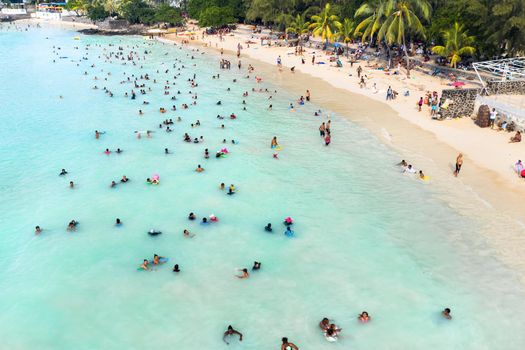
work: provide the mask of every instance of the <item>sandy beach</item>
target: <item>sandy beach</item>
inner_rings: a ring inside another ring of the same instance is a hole
[[[409,81],[405,75],[388,76],[379,71],[366,67],[366,62],[358,62],[351,68],[345,59],[344,68],[337,68],[329,64],[311,65],[311,55],[315,52],[316,60],[327,59],[318,50],[308,49],[304,55],[306,64],[301,64],[301,56],[294,56],[294,48],[261,46],[252,38],[248,48],[246,42],[251,39],[243,32],[236,31],[220,40],[218,36],[191,37],[170,34],[158,40],[165,42],[189,40],[189,45],[212,52],[223,51],[223,57],[232,62],[232,69],[237,69],[236,53],[238,44],[242,45],[241,58],[243,67],[250,63],[256,67],[256,74],[304,97],[306,89],[310,90],[314,102],[372,131],[383,142],[394,148],[418,169],[431,176],[431,185],[436,187],[444,201],[459,212],[470,217],[476,215],[482,220],[486,220],[486,231],[483,236],[505,263],[520,271],[525,282],[525,264],[521,258],[525,252],[525,239],[522,235],[525,230],[525,211],[522,206],[525,193],[524,181],[517,176],[512,167],[516,160],[525,158],[525,144],[508,144],[511,134],[477,127],[470,118],[436,121],[431,119],[429,110],[425,106],[422,112],[417,112],[416,101],[427,91],[439,91],[447,87],[446,81],[413,70]],[[460,152],[464,154],[464,166],[458,179],[452,176],[456,156]],[[399,92],[410,90],[411,95],[406,98],[401,92],[394,101],[386,101],[385,96],[388,85]],[[369,76],[367,88],[360,89],[356,70],[359,65],[363,68],[363,73]],[[497,222],[507,228],[496,235],[491,226]],[[279,70],[275,65],[279,54],[282,59],[283,69]],[[348,92],[354,94],[360,98],[349,97]],[[295,72],[290,72],[290,67],[295,67]],[[378,166],[371,161],[369,166]],[[375,82],[377,90],[371,88]]]

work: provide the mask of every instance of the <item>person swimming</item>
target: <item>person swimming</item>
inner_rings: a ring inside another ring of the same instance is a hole
[[[71,220],[68,225],[67,230],[68,231],[76,231],[76,226],[77,228],[78,222],[75,220]]]
[[[240,279],[244,279],[249,278],[249,276],[248,269],[244,268],[243,269],[239,269],[239,270],[241,273],[241,275],[236,275],[236,277]]]
[[[366,323],[370,321],[370,317],[368,313],[365,311],[364,311],[359,315],[358,316],[358,320],[363,323]]]
[[[177,273],[181,271],[179,268],[179,265],[177,264],[175,264],[172,270],[172,271]]]
[[[74,182],[72,181],[69,182],[69,187],[72,188],[74,188]]]
[[[289,342],[287,337],[283,337],[282,340],[281,350],[299,350],[299,348],[293,343]]]
[[[290,217],[286,217],[284,220],[284,225],[289,226],[293,225],[293,219]]]
[[[197,168],[195,170],[196,172],[200,172],[199,173],[204,171],[204,167],[203,169],[200,164],[199,164]]]
[[[42,232],[42,228],[41,230],[40,226],[36,226],[35,229],[35,234],[38,235]]]
[[[259,262],[255,261],[253,266],[252,269],[253,270],[260,270],[261,266],[261,262]]]
[[[323,332],[327,331],[330,327],[330,322],[328,318],[323,318],[321,322],[320,321],[319,326]]]
[[[232,195],[235,194],[235,187],[232,183],[229,188],[227,193],[228,195]]]
[[[166,153],[164,154],[169,154],[170,153],[168,149],[169,148],[165,148],[164,152]]]
[[[451,310],[450,308],[446,308],[441,312],[443,313],[441,313],[443,317],[449,320],[453,319],[452,318],[451,314]]]
[[[294,235],[294,231],[291,230],[290,226],[287,226],[286,231],[283,233],[288,237],[293,237]]]
[[[110,185],[111,188],[117,187],[115,186],[117,185],[115,181],[112,181]]]
[[[148,233],[150,236],[154,236],[162,234],[162,232],[161,231],[153,230],[155,229],[150,229],[148,232]]]
[[[162,264],[163,263],[167,261],[165,257],[162,257],[156,254],[154,254],[153,260],[153,264],[156,265]],[[163,259],[162,261],[159,259]]]
[[[139,268],[143,269],[144,270],[149,270],[148,266],[149,262],[147,259],[144,259],[142,264],[141,264]]]
[[[196,219],[196,215],[192,212],[188,215],[188,219],[190,220],[194,220]]]
[[[264,228],[266,232],[271,232],[273,231],[271,223],[268,223]]]
[[[121,220],[118,218],[116,218],[115,226],[121,226],[122,224]]]
[[[69,173],[64,169],[63,168],[59,174],[59,176],[63,176]]]
[[[191,238],[195,236],[195,234],[191,234],[187,229],[184,229],[183,233],[184,237]]]
[[[125,175],[123,175],[121,180],[119,181],[123,183],[130,181],[129,180]]]
[[[220,189],[223,190],[225,189],[225,184],[223,183],[220,184]]]
[[[228,336],[228,338],[235,334],[238,335],[239,335],[239,341],[242,341],[243,337],[243,335],[238,331],[234,329],[233,328],[230,324],[227,329],[224,333],[223,337],[223,341],[228,345],[229,345],[229,343],[226,339]]]

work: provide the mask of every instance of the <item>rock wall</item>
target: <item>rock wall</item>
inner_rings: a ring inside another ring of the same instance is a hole
[[[481,88],[473,88],[471,89],[444,89],[442,92],[442,97],[453,101],[447,109],[441,109],[440,113],[442,117],[446,118],[449,117],[469,117],[474,114],[475,102],[477,95],[481,93]],[[507,81],[501,82],[495,81],[487,82],[487,93],[490,95],[496,94],[519,95],[525,95],[525,81]]]
[[[525,81],[506,81],[502,82],[492,81],[487,83],[487,87],[489,95],[497,94],[518,95],[525,94]]]
[[[441,116],[445,118],[450,117],[470,117],[474,112],[474,108],[476,97],[482,89],[474,88],[472,89],[446,89],[442,91],[442,97],[449,100],[454,101],[445,109],[441,108],[440,112]]]

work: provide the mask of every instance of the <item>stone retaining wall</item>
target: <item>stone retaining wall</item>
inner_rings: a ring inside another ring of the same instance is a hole
[[[474,112],[475,102],[477,95],[481,93],[481,88],[473,88],[471,89],[444,89],[442,92],[442,97],[453,101],[447,109],[441,109],[440,113],[442,117],[446,118],[449,117],[470,117]],[[502,82],[492,81],[487,83],[487,92],[489,95],[496,94],[519,95],[525,95],[525,81],[508,81]]]

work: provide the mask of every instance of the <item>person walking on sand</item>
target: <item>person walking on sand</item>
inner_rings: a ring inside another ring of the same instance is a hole
[[[362,71],[362,67],[360,66],[358,66],[357,70],[358,78],[362,77],[361,76]]]
[[[456,177],[458,176],[462,166],[463,162],[463,156],[461,152],[457,157],[456,160],[454,175]]]
[[[423,103],[423,97],[420,97],[420,98],[417,104],[418,108],[418,111],[421,112]]]

